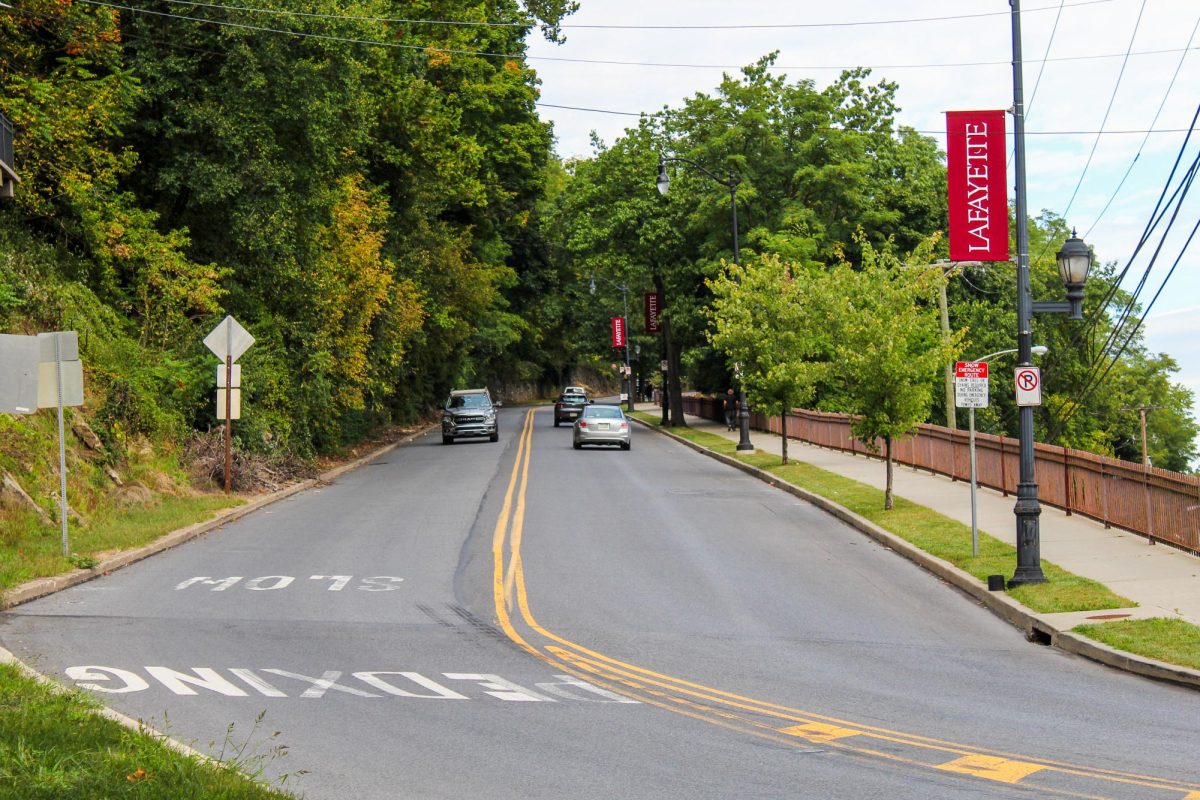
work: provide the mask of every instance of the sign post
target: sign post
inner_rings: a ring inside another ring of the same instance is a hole
[[[972,549],[973,557],[979,557],[978,545],[977,502],[977,468],[974,412],[975,407],[988,407],[988,362],[955,362],[955,406],[969,408],[969,436]]]
[[[224,361],[225,371],[225,380],[221,381],[218,373],[218,386],[224,385],[224,398],[220,387],[217,394],[218,418],[223,418],[225,423],[224,435],[225,455],[224,488],[227,495],[231,493],[232,451],[231,446],[231,422],[235,415],[234,402],[235,385],[240,382],[240,366],[235,380],[234,362],[255,342],[254,337],[245,330],[232,316],[228,316],[215,327],[204,340],[204,344],[219,358]],[[240,401],[236,414],[240,417]]]

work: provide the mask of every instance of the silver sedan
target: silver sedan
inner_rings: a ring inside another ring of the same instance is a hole
[[[584,444],[609,445],[618,445],[624,450],[631,449],[631,424],[619,407],[610,405],[586,405],[581,414],[574,424],[573,439],[573,448],[579,450]]]

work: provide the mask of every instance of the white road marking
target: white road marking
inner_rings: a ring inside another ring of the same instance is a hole
[[[524,702],[556,702],[554,699],[534,692],[494,674],[460,673],[442,673],[447,678],[453,680],[476,681],[484,688],[490,691],[484,693],[502,700]]]
[[[80,688],[105,693],[123,693],[141,691],[149,688],[149,684],[141,677],[129,671],[114,668],[99,666],[75,666],[67,668],[66,675],[74,681],[83,681],[110,680],[115,677],[125,682],[123,687],[104,686],[93,683],[77,683]]]
[[[247,692],[232,684],[211,668],[199,667],[193,669],[191,674],[176,671],[164,666],[147,666],[145,671],[177,695],[193,696],[198,693],[190,686],[195,686],[228,696],[239,697],[247,697]]]
[[[462,693],[418,672],[388,670],[351,672],[350,676],[381,695],[341,683],[343,671],[325,671],[317,677],[275,668],[238,668],[222,668],[258,695],[275,698],[323,698],[331,691],[364,698],[377,699],[387,696],[412,699],[455,700],[484,699]],[[532,690],[495,673],[440,673],[447,680],[474,683],[484,696],[508,702],[559,702],[555,699],[578,702],[636,704],[640,703],[569,675],[559,674],[551,676],[556,680],[531,683],[541,692]],[[227,697],[248,697],[252,694],[229,680],[217,668],[193,667],[181,670],[159,665],[141,667],[146,674],[175,695],[188,696],[211,693]],[[145,691],[153,685],[136,672],[107,666],[87,665],[67,667],[64,674],[80,688],[102,693],[117,694]],[[260,673],[268,673],[308,684],[302,693],[292,694],[264,679]]]
[[[415,698],[471,699],[415,672],[376,671],[372,672],[354,672],[352,676],[379,690],[395,696]],[[396,675],[405,677],[410,681],[431,690],[434,694],[419,694],[401,689],[383,680],[380,675]]]
[[[320,698],[330,689],[357,696],[373,698],[381,696],[349,687],[343,686],[335,682],[343,674],[339,671],[325,671],[321,678],[315,678],[274,668],[262,670],[282,676],[309,682],[313,685],[300,696],[306,698]]]

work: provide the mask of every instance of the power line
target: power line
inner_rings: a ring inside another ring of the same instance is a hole
[[[968,14],[928,17],[806,23],[725,24],[721,25],[649,25],[615,24],[561,23],[557,26],[564,29],[633,30],[753,30],[776,29],[815,29],[899,25],[975,19],[999,16],[1008,16],[1010,12],[998,11]],[[187,0],[162,0],[170,4],[243,12],[337,20],[468,27],[530,27],[532,20],[513,22],[376,17],[305,12],[216,3],[194,2]],[[1076,7],[1110,3],[1114,0],[1082,0],[1067,7]],[[1032,13],[1055,9],[1051,6],[1025,10],[1021,13]],[[1064,6],[1060,3],[1058,11]]]
[[[148,15],[214,25],[307,38],[403,49],[516,60],[615,66],[692,69],[742,69],[745,64],[636,61],[616,59],[594,59],[481,51],[440,47],[433,45],[407,44],[312,33],[159,11],[99,0],[76,0],[81,3]],[[859,64],[853,66],[879,70],[956,68],[1004,66],[1011,62],[1004,60],[989,61],[939,62],[900,64]],[[1171,54],[1179,51],[1174,48],[1133,52],[1050,58],[1048,62],[1070,62]],[[843,71],[852,67],[845,65],[771,65],[770,71]],[[316,17],[365,22],[405,22],[400,19],[361,17],[342,17],[335,15],[311,15]],[[1091,0],[1091,2],[1112,2],[1112,0]],[[410,20],[407,22],[430,22],[422,20]],[[186,0],[168,0],[183,3]],[[222,9],[234,7],[214,6]]]
[[[1147,133],[1134,157],[1110,198],[1084,235],[1085,240],[1107,212],[1127,180],[1144,150],[1150,134]],[[1182,54],[1154,117],[1149,126],[1152,130],[1157,122],[1164,108],[1177,79],[1187,55],[1187,51],[1200,28],[1200,17],[1199,15],[1188,40],[1187,46]]]
[[[1128,62],[1128,54],[1131,50],[1137,34],[1145,8],[1146,0],[1142,0],[1137,19],[1130,37],[1126,58],[1123,62],[1108,103],[1100,128],[1103,132],[1113,106]],[[1100,134],[1098,133],[1073,193],[1063,213],[1064,217],[1068,214],[1076,198],[1090,167],[1100,140]]]

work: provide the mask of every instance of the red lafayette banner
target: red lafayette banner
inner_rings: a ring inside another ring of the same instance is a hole
[[[1007,204],[1005,110],[946,112],[949,226],[949,253],[951,261],[1005,261],[1009,259],[1009,236]]]
[[[657,333],[661,331],[661,324],[659,320],[659,306],[660,301],[658,293],[645,293],[644,299],[645,333]]]
[[[626,336],[625,321],[623,317],[611,317],[612,345],[615,348],[626,346]]]

